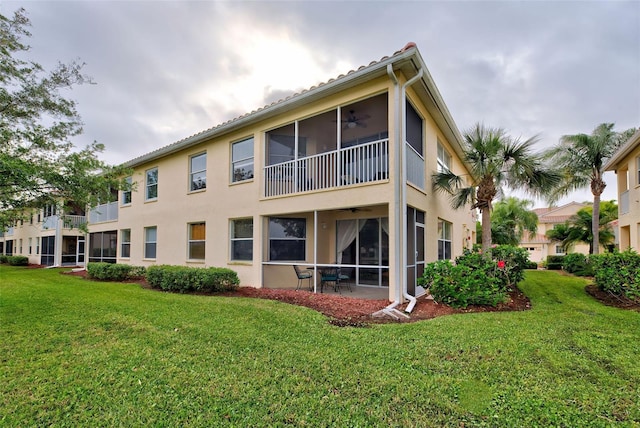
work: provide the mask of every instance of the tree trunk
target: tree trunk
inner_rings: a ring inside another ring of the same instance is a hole
[[[592,249],[592,254],[599,254],[599,224],[600,202],[600,193],[596,193],[598,194],[594,194],[593,212],[592,221],[592,232],[593,236],[592,243],[593,248]]]
[[[491,248],[492,243],[491,226],[491,214],[489,206],[481,208],[482,224],[482,252],[484,256],[490,258]]]
[[[596,177],[592,179],[591,184],[591,190],[594,197],[592,223],[592,243],[593,247],[591,253],[594,254],[599,254],[599,231],[600,227],[599,223],[600,211],[600,201],[601,195],[606,187],[606,183],[602,179],[601,174],[596,174]]]

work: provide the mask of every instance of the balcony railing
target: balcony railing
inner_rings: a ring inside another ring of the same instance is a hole
[[[97,223],[109,221],[114,221],[118,219],[118,202],[117,201],[113,202],[99,205],[89,211],[89,223]]]
[[[407,181],[418,187],[420,189],[424,190],[425,186],[425,164],[424,159],[410,144],[406,143],[405,145],[407,165]]]
[[[86,224],[86,216],[72,215],[65,215],[62,217],[63,223],[63,227],[66,229],[77,229]]]
[[[629,198],[629,190],[628,190],[620,194],[620,204],[619,208],[620,214],[624,214],[628,213],[630,209]]]
[[[50,216],[44,217],[42,224],[42,230],[55,230],[57,227],[59,217],[56,215],[52,215]]]
[[[388,138],[369,143],[354,146],[264,167],[265,181],[265,196],[270,197],[353,185],[358,183],[371,182],[389,179],[388,156]]]

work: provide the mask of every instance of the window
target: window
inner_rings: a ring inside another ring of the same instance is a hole
[[[131,230],[129,229],[125,229],[121,230],[121,255],[119,255],[123,258],[129,258],[130,256],[130,246]]]
[[[28,254],[31,255],[32,253],[32,238],[29,238],[28,241]]]
[[[46,204],[44,210],[44,218],[56,215],[56,210],[57,208],[55,204]]]
[[[19,249],[18,254],[23,254],[23,240],[21,237],[19,240]]]
[[[117,231],[112,231],[91,233],[89,239],[89,262],[103,262],[114,263],[116,262],[117,242]],[[45,253],[45,248],[44,237],[43,240],[43,258]]]
[[[206,189],[206,152],[201,154],[195,155],[190,158],[190,190],[193,191],[204,189]]]
[[[40,264],[47,266],[53,266],[55,262],[55,237],[50,236],[48,237],[42,237],[42,248],[41,259]]]
[[[406,104],[406,141],[419,155],[423,156],[423,120],[415,109],[407,99]]]
[[[132,200],[132,194],[131,190],[124,190],[121,193],[121,205],[127,205],[131,204]],[[126,177],[125,180],[129,187],[129,189],[132,183],[132,177]]]
[[[153,200],[157,199],[158,195],[158,167],[146,170],[146,191],[145,200]]]
[[[640,185],[640,157],[639,155],[636,159],[637,173],[637,184]]]
[[[36,242],[36,255],[39,255],[40,253],[40,237],[37,237]]]
[[[253,258],[253,219],[250,218],[246,219],[231,220],[231,260],[236,260],[251,261]]]
[[[438,142],[437,149],[437,172],[449,172],[451,169],[451,157],[442,145]]]
[[[155,259],[157,250],[157,227],[153,226],[154,227],[148,227],[144,228],[145,243],[144,248],[144,258],[149,259]]]
[[[254,139],[252,137],[245,140],[237,142],[232,144],[232,168],[231,175],[232,173],[231,182],[237,182],[254,178]]]
[[[564,251],[562,247],[563,246],[557,245],[555,247],[555,253],[558,254],[564,254]]]
[[[206,230],[206,226],[204,222],[199,223],[195,223],[189,224],[188,256],[189,259],[194,260],[205,260],[205,248]]]
[[[271,261],[281,261],[285,260],[292,261],[304,261],[306,258],[305,247],[306,249],[306,220],[303,218],[278,218],[274,217],[269,219],[269,252]]]
[[[438,220],[438,260],[451,259],[451,246],[452,224],[443,220]]]

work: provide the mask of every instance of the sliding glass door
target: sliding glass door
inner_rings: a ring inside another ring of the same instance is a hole
[[[337,254],[336,259],[338,264],[343,266],[343,270],[352,269],[357,285],[388,287],[389,248],[388,225],[388,217],[378,218],[343,220],[337,221]]]

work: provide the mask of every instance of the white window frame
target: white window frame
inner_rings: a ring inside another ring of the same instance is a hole
[[[636,160],[637,178],[636,185],[640,185],[640,156],[638,156],[637,158],[636,156]]]
[[[121,229],[120,232],[120,257],[123,258],[130,258],[131,254],[131,229]],[[124,255],[124,250],[125,246],[127,246],[129,255]],[[126,235],[128,232],[128,240],[126,239]]]
[[[252,230],[253,231],[253,218],[249,217],[250,218],[244,218],[232,219],[230,222],[230,256],[230,260],[235,261],[253,261],[253,249],[251,252],[251,257],[246,259],[238,258],[234,258],[234,243],[239,242],[249,242],[253,245],[253,233],[251,237],[245,237],[239,238],[235,236],[235,223],[239,221],[250,221]]]
[[[445,220],[438,218],[438,260],[451,260],[453,251],[452,244],[453,224]],[[444,251],[448,242],[449,246],[449,258],[446,257],[446,251]],[[440,247],[441,243],[443,245],[442,258],[440,256]]]
[[[206,222],[202,221],[200,222],[196,222],[188,223],[188,232],[187,230],[188,235],[187,256],[189,260],[204,261],[206,257]],[[204,226],[205,235],[204,239],[193,239],[192,234],[193,226],[202,225]],[[192,244],[197,244],[200,243],[204,244],[203,255],[200,259],[192,256]]]
[[[145,171],[145,201],[154,201],[158,199],[158,190],[159,174],[158,167],[154,167]],[[156,172],[156,179],[155,183],[149,183],[149,174],[154,171]],[[149,192],[151,187],[155,187],[155,197],[149,197]]]
[[[32,253],[32,246],[33,240],[30,236],[30,238],[28,238],[28,254],[31,255]]]
[[[129,190],[125,190],[121,191],[121,206],[126,206],[131,205],[132,201],[132,192],[129,188]],[[125,178],[125,180],[130,186],[132,183],[132,177],[130,176]],[[128,199],[128,202],[125,201]]]
[[[253,136],[231,143],[231,164],[230,179],[232,183],[237,183],[246,181],[254,179],[255,173],[255,166],[254,162],[255,152],[255,140]],[[244,158],[236,159],[233,158],[234,146],[244,143],[248,143],[250,140],[252,149],[250,156]],[[251,165],[253,170],[251,177],[245,178],[240,178],[236,179],[236,165],[240,166]]]
[[[189,191],[191,192],[202,191],[206,189],[207,185],[206,181],[207,161],[207,152],[200,152],[202,153],[195,154],[189,157]],[[202,157],[204,157],[204,168],[202,169],[194,170],[194,160]],[[195,186],[196,179],[200,180],[199,185]]]
[[[157,233],[158,233],[157,226],[150,226],[144,228],[144,256],[143,254],[144,259],[153,259],[153,260],[157,259],[157,240],[158,238]],[[149,257],[147,253],[147,245],[154,245],[154,253],[155,253],[153,257]],[[155,230],[155,240],[149,240],[149,230]]]
[[[441,173],[444,172],[451,172],[451,163],[452,157],[442,144],[438,140],[437,149],[437,172]]]

